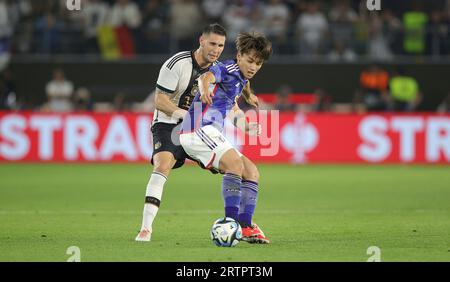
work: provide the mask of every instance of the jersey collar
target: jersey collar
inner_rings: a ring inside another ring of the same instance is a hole
[[[196,50],[192,50],[191,53],[191,57],[194,69],[195,69],[200,72],[202,72],[209,69],[210,65],[209,67],[201,68],[195,58],[195,54]]]
[[[248,81],[249,80],[245,78],[245,77],[239,68],[238,67],[239,71],[239,77],[242,82],[247,83]],[[235,59],[233,59],[233,61],[237,66],[237,60]]]

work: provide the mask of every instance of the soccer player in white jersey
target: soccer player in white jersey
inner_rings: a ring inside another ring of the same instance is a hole
[[[141,229],[135,241],[150,241],[153,221],[159,209],[164,185],[172,169],[181,167],[184,163],[187,156],[179,144],[174,144],[172,137],[172,132],[178,132],[176,128],[181,122],[193,99],[198,77],[208,70],[210,66],[218,60],[225,46],[226,32],[220,24],[211,24],[204,28],[199,39],[199,46],[197,50],[180,52],[168,59],[161,67],[156,85],[155,108],[151,131],[153,136],[153,153],[152,157],[153,171],[147,184]]]
[[[252,222],[252,217],[255,210],[259,187],[257,179],[246,171],[246,164],[249,160],[232,146],[230,142],[223,136],[224,122],[226,117],[232,115],[236,126],[240,122],[245,123],[244,131],[249,133],[259,131],[259,124],[246,122],[245,116],[236,103],[238,97],[241,95],[250,96],[249,81],[260,69],[264,61],[268,59],[272,52],[272,44],[262,34],[254,33],[240,33],[236,41],[237,56],[235,60],[229,60],[210,67],[209,71],[199,77],[199,88],[187,115],[183,120],[180,138],[180,142],[187,154],[194,159],[200,162],[206,167],[213,167],[224,172],[222,184],[222,193],[224,202],[225,216],[235,219],[241,224],[243,239],[251,243],[270,243],[267,238],[257,225]]]
[[[156,106],[152,128],[153,140],[153,149],[152,163],[154,167],[146,188],[145,201],[141,229],[135,241],[151,241],[152,225],[160,206],[164,186],[171,170],[182,166],[187,156],[181,146],[173,141],[173,136],[179,132],[178,127],[193,100],[197,86],[197,78],[208,70],[220,56],[224,48],[226,37],[226,30],[218,24],[212,24],[205,27],[199,40],[199,46],[197,50],[177,53],[166,61],[161,68],[157,82],[155,102]],[[257,167],[249,160],[246,164],[246,171],[254,176],[257,181],[258,175]],[[253,104],[257,104],[257,98],[253,95],[248,101]]]

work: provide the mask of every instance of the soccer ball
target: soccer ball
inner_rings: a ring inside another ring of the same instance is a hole
[[[238,244],[240,239],[242,238],[242,229],[237,221],[228,217],[220,218],[213,223],[211,230],[211,238],[214,243],[218,246],[223,247],[232,247]]]

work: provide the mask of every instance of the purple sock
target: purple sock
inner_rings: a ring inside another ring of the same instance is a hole
[[[243,180],[241,184],[241,190],[242,194],[239,213],[239,221],[242,227],[251,226],[252,222],[252,218],[255,210],[257,200],[258,192],[258,184],[259,183],[247,180]]]
[[[241,190],[240,188],[242,179],[240,176],[229,173],[227,173],[223,176],[222,189],[222,193],[224,201],[225,213],[225,217],[230,217],[238,221],[238,215],[241,198]]]

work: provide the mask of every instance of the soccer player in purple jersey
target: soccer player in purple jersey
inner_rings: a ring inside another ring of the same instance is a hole
[[[264,61],[268,59],[272,52],[272,45],[262,34],[254,33],[240,33],[236,41],[237,55],[235,60],[229,60],[211,67],[208,72],[201,75],[198,80],[199,84],[199,90],[183,122],[180,137],[180,142],[186,153],[192,158],[200,162],[207,168],[213,167],[223,172],[222,192],[225,210],[225,216],[235,219],[241,224],[243,232],[243,240],[253,243],[270,243],[257,225],[252,222],[252,218],[256,205],[258,194],[258,176],[247,173],[245,167],[250,161],[237,150],[231,144],[223,135],[224,119],[231,116],[235,126],[240,127],[249,134],[259,134],[259,124],[246,122],[244,114],[235,101],[242,95],[247,101],[251,95],[249,80],[260,70]]]

